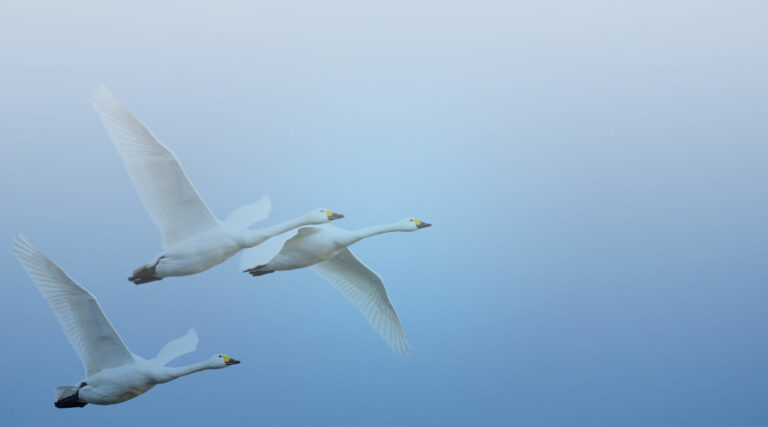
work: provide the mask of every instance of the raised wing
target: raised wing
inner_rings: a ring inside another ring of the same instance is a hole
[[[200,233],[218,225],[218,221],[210,211],[189,180],[175,155],[155,138],[144,124],[121,104],[104,86],[98,86],[91,93],[91,101],[123,160],[128,173],[148,213],[162,234],[165,247],[169,247],[189,237]]]
[[[191,328],[185,335],[166,344],[159,352],[153,360],[164,366],[171,361],[181,356],[195,351],[198,343],[198,337],[194,328]]]
[[[263,196],[258,202],[241,207],[232,212],[226,219],[225,222],[232,227],[238,229],[245,229],[257,222],[264,220],[268,217],[271,210],[271,202],[269,196]]]
[[[23,236],[19,236],[12,245],[12,250],[54,312],[71,344],[83,363],[87,376],[91,376],[101,370],[116,367],[133,361],[133,356],[116,332],[104,314],[94,296],[75,282],[51,260],[29,243]]]
[[[337,287],[342,294],[360,310],[372,326],[397,354],[408,354],[410,345],[407,341],[395,309],[390,300],[384,284],[380,277],[366,266],[353,255],[350,250],[346,248],[334,257],[326,261],[312,265],[312,270]]]

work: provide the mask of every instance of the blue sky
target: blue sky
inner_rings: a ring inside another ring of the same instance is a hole
[[[272,425],[765,425],[768,371],[766,262],[768,61],[763,52],[768,40],[765,2],[550,2],[455,1],[383,2],[223,2],[214,7],[200,3],[28,2],[4,5],[0,21],[0,110],[2,210],[0,240],[9,243],[20,231],[97,297],[120,335],[135,353],[150,358],[168,341],[195,327],[201,340],[197,352],[176,361],[189,364],[221,351],[244,361],[240,366],[183,377],[118,406],[54,409],[52,388],[81,380],[82,368],[50,310],[9,251],[1,257],[0,361],[6,385],[0,393],[1,418],[15,425],[134,423],[189,425],[249,423]],[[354,253],[383,277],[414,350],[410,357],[395,357],[355,308],[311,271],[284,272],[255,279],[238,271],[236,258],[202,274],[136,287],[125,278],[160,251],[160,240],[87,98],[88,90],[103,82],[175,152],[209,207],[220,217],[268,193],[275,205],[266,226],[321,206],[347,215],[337,226],[354,229],[413,216],[435,224],[424,231],[377,236],[353,246]]]

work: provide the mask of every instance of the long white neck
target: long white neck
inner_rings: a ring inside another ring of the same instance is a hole
[[[157,383],[164,383],[180,377],[204,370],[211,369],[212,368],[208,361],[201,362],[181,367],[162,367],[161,371],[157,379]]]
[[[403,231],[399,223],[394,223],[390,224],[373,226],[349,232],[346,244],[348,246],[356,242],[365,238],[380,234],[391,232],[399,231]]]
[[[298,227],[309,224],[309,221],[303,216],[301,216],[269,227],[258,230],[245,230],[245,233],[243,241],[243,248],[249,248],[255,246],[265,241],[270,238],[281,234]]]

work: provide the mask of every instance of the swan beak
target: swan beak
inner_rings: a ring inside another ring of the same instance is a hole
[[[417,226],[417,229],[426,228],[426,227],[430,227],[432,224],[424,222],[420,222]]]
[[[225,365],[228,366],[237,364],[241,363],[241,362],[232,358],[229,359],[229,360],[225,362]]]
[[[344,218],[344,215],[337,213],[331,213],[328,217],[329,221]]]

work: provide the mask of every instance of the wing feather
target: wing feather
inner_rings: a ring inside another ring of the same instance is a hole
[[[246,229],[252,225],[267,218],[271,210],[271,199],[267,196],[263,196],[260,200],[255,203],[240,207],[234,211],[226,218],[225,222],[230,226],[237,229]]]
[[[160,364],[165,365],[171,361],[181,356],[195,351],[198,343],[198,337],[194,328],[192,328],[183,336],[173,340],[165,345],[158,353],[154,360]]]
[[[124,163],[127,171],[147,211],[155,224],[162,234],[166,248],[189,237],[200,233],[218,225],[218,221],[208,208],[189,180],[175,155],[155,138],[147,127],[118,101],[105,86],[99,86],[92,91],[90,99],[93,104]]]
[[[312,270],[331,283],[352,303],[358,308],[376,331],[397,354],[408,354],[410,345],[407,341],[397,314],[389,298],[385,285],[379,276],[355,257],[350,250],[346,248],[334,257],[326,261],[312,265]]]
[[[12,245],[12,250],[42,295],[46,299],[60,323],[68,339],[83,363],[87,377],[105,369],[119,366],[133,361],[133,355],[125,345],[104,314],[95,297],[69,277],[59,266],[29,243],[23,236],[19,236]]]

